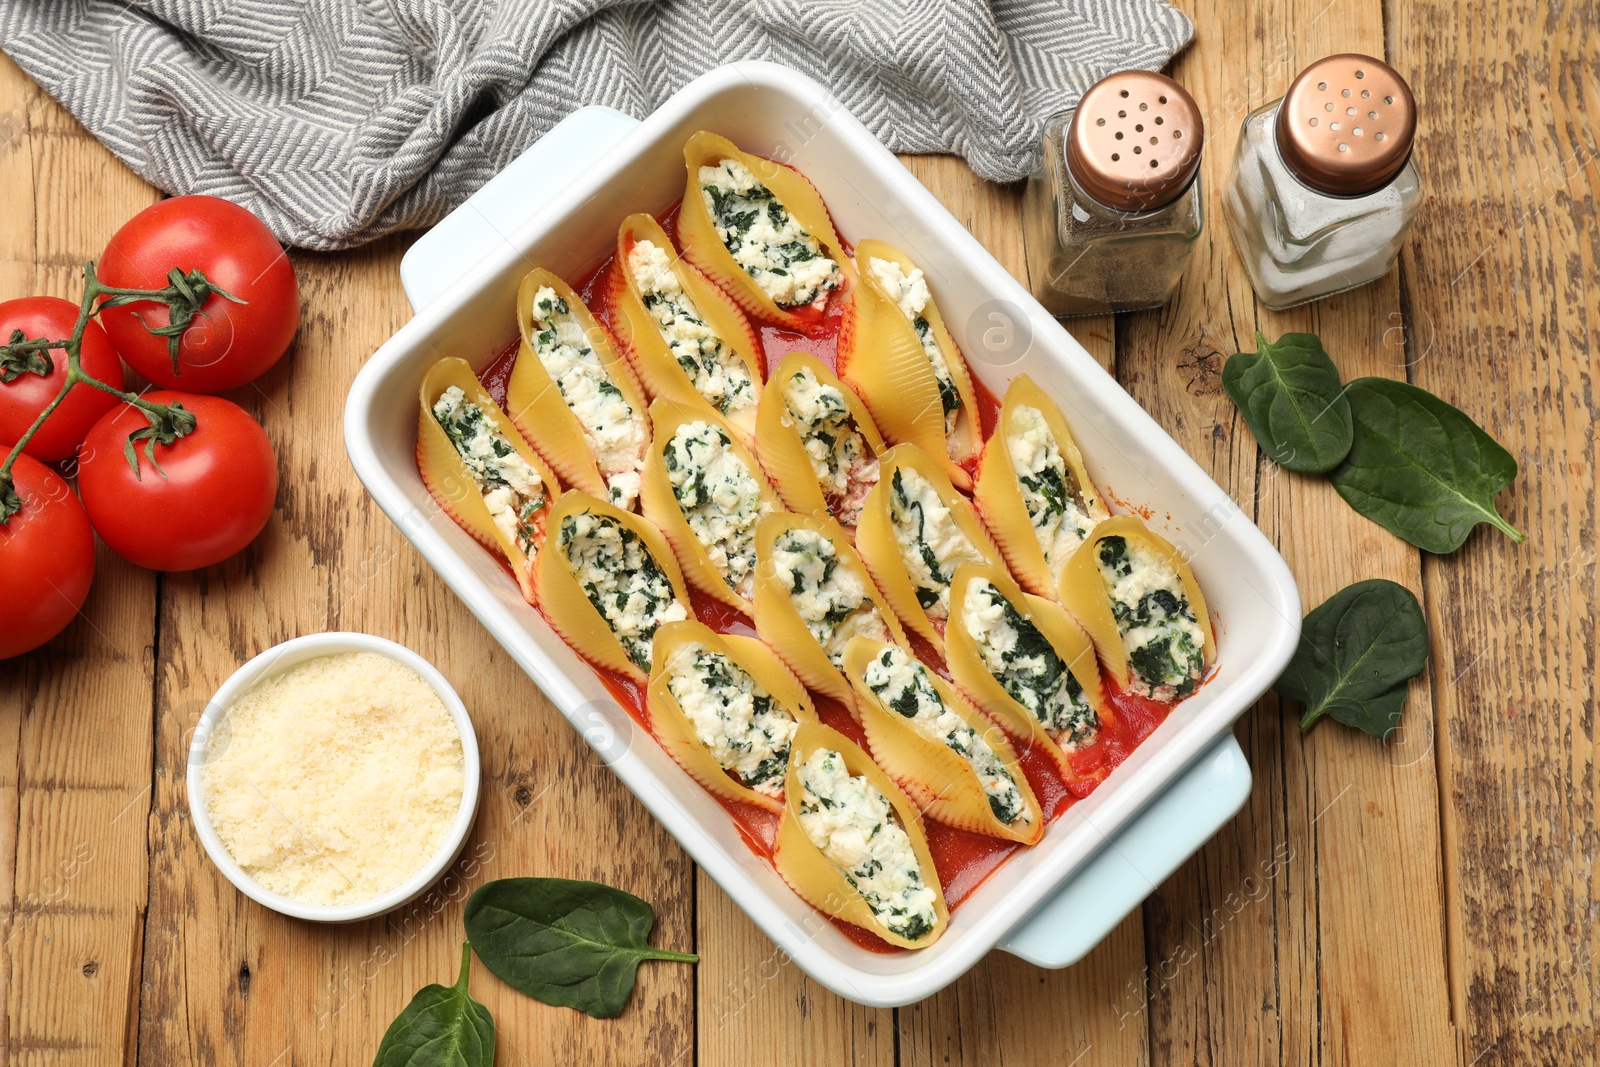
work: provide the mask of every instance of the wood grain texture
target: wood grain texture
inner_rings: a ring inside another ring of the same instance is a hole
[[[1204,162],[1207,226],[1174,301],[1161,311],[1072,321],[1068,327],[1282,548],[1309,608],[1352,580],[1388,576],[1423,595],[1434,643],[1430,672],[1413,684],[1403,731],[1384,745],[1329,722],[1302,739],[1293,710],[1268,697],[1236,726],[1256,778],[1247,808],[1079,966],[1048,973],[996,952],[944,993],[897,1012],[863,1009],[824,990],[795,969],[647,815],[368,500],[348,466],[339,432],[344,393],[364,358],[409,317],[395,274],[403,239],[336,256],[295,255],[306,310],[287,364],[232,396],[262,420],[279,453],[283,487],[267,533],[238,559],[193,575],[155,577],[102,552],[85,616],[43,651],[0,666],[0,992],[7,1063],[368,1064],[382,1031],[420,985],[455,974],[464,897],[487,878],[538,873],[601,879],[647,897],[658,908],[657,944],[701,952],[700,967],[647,963],[629,1010],[609,1022],[529,1002],[474,964],[473,990],[498,1021],[501,1064],[1091,1064],[1595,1064],[1600,991],[1595,887],[1600,874],[1594,701],[1597,465],[1593,385],[1599,302],[1600,35],[1591,11],[1385,0],[1185,0],[1198,37],[1172,71],[1200,99],[1211,143]],[[205,860],[189,821],[182,783],[188,737],[213,689],[249,655],[298,633],[364,629],[423,651],[457,686],[478,722],[484,769],[482,812],[460,862],[427,898],[378,921],[330,929],[283,919],[242,899]],[[1412,79],[1423,117],[1417,157],[1430,198],[1396,273],[1360,291],[1278,315],[1258,309],[1217,210],[1239,120],[1319,55],[1347,49],[1384,55]],[[1518,456],[1523,474],[1501,501],[1528,544],[1480,530],[1452,557],[1424,557],[1349,510],[1323,479],[1288,474],[1265,462],[1220,386],[1221,363],[1256,331],[1316,330],[1345,374],[1408,378],[1466,409]],[[0,58],[0,178],[12,195],[0,220],[0,296],[77,292],[76,270],[127,216],[156,198],[6,60]],[[983,185],[954,159],[912,158],[908,165],[1011,271],[1026,280],[1018,189]]]

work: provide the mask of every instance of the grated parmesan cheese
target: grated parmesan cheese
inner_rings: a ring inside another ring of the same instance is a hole
[[[379,652],[355,652],[318,657],[256,684],[236,700],[209,743],[202,778],[206,808],[216,832],[230,855],[262,886],[283,896],[314,905],[348,904],[370,899],[397,887],[434,857],[458,811],[464,787],[464,761],[459,729],[439,695],[415,671]]]

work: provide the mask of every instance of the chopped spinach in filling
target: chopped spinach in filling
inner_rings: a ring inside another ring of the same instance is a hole
[[[628,253],[628,269],[639,291],[644,307],[653,319],[672,356],[687,375],[696,391],[723,414],[733,414],[753,405],[757,396],[749,367],[731,345],[708,324],[672,269],[672,260],[664,249],[649,241],[638,241]]]
[[[755,570],[754,530],[758,521],[773,509],[762,497],[760,482],[736,452],[728,435],[719,427],[703,420],[681,424],[663,449],[663,460],[680,510],[721,577],[738,596],[749,598]]]
[[[782,797],[790,744],[799,724],[751,675],[726,656],[698,643],[678,647],[667,667],[667,687],[695,730],[698,738],[716,762],[747,787],[769,796]]]
[[[818,239],[806,231],[780,201],[741,161],[729,158],[714,166],[701,166],[699,173],[702,195],[719,239],[760,289],[779,307],[788,308],[823,302],[828,291],[838,287],[843,279],[838,264],[827,255]]]
[[[930,322],[924,313],[932,299],[921,268],[914,268],[908,275],[898,262],[874,257],[869,259],[869,268],[884,290],[911,323],[936,378],[945,421],[945,434],[953,432],[961,403],[960,393],[954,381],[948,362]]]
[[[773,575],[790,590],[791,601],[802,621],[836,667],[841,666],[845,647],[854,636],[868,636],[881,641],[891,641],[891,632],[867,590],[866,579],[853,568],[839,566],[838,550],[829,538],[813,530],[801,527],[783,532],[773,541]]]
[[[542,535],[547,502],[543,480],[503,434],[499,433],[486,410],[467,398],[463,390],[453,385],[443,391],[432,407],[432,414],[457,451],[481,495],[495,525],[530,561],[535,558]]]
[[[955,521],[955,516],[929,481],[910,467],[898,467],[891,478],[890,514],[902,560],[915,588],[919,604],[941,632],[950,612],[950,582],[957,567],[965,561],[982,562],[984,557]]]
[[[826,748],[815,750],[799,768],[799,822],[807,837],[861,895],[878,920],[891,932],[908,940],[916,940],[931,931],[937,921],[934,889],[927,885],[913,844],[889,800],[864,776],[851,776],[841,753]]]
[[[1063,748],[1073,750],[1092,740],[1098,727],[1098,716],[1088,704],[1081,684],[1043,634],[992,582],[980,579],[968,583],[962,617],[986,669],[1015,701],[1028,710]]]
[[[889,709],[903,717],[923,735],[948,747],[970,765],[987,797],[990,808],[1001,824],[1032,823],[1032,815],[1014,778],[1000,758],[975,729],[946,704],[934,685],[927,667],[899,646],[889,646],[868,664],[864,677],[866,684]]]
[[[637,534],[623,523],[609,516],[583,512],[563,517],[558,536],[572,574],[635,664],[647,672],[651,668],[652,643],[656,630],[665,623],[686,618],[685,606],[678,601],[668,576]]]
[[[1197,620],[1175,566],[1152,547],[1117,535],[1100,540],[1097,562],[1127,654],[1134,688],[1155,700],[1172,700],[1189,695],[1198,686],[1204,667],[1204,633]]]
[[[1056,574],[1069,556],[1087,537],[1096,521],[1091,512],[1098,507],[1098,500],[1091,497],[1091,491],[1077,484],[1041,411],[1031,406],[1020,405],[1012,413],[1008,428],[1007,444],[1027,513],[1050,573]]]
[[[857,526],[864,499],[878,480],[879,464],[856,425],[843,393],[838,388],[824,383],[808,368],[801,368],[783,384],[786,421],[795,427],[801,439],[819,486],[838,520],[848,526]]]

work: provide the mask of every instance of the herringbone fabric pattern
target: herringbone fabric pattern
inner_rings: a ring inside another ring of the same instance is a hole
[[[1072,104],[1086,86],[1116,68],[1160,68],[1192,35],[1187,18],[1158,0],[495,0],[0,0],[0,46],[140,175],[167,191],[222,195],[255,210],[288,244],[332,250],[435,222],[572,110],[598,102],[641,117],[695,76],[733,59],[765,59],[789,65],[825,83],[854,114],[897,152],[959,152],[981,176],[1004,181],[1022,176],[1045,117]]]

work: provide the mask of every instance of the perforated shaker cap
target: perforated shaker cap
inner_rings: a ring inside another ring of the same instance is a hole
[[[1308,66],[1292,83],[1279,108],[1275,135],[1281,159],[1292,173],[1310,187],[1335,196],[1356,196],[1383,187],[1403,168],[1411,152],[1416,126],[1416,109],[1413,95],[1404,78],[1382,61],[1366,55],[1347,53],[1330,56]]]
[[[1070,173],[1086,193],[1104,206],[1121,211],[1149,211],[1170,203],[1187,188],[1198,167],[1204,136],[1202,117],[1192,97],[1175,81],[1158,73],[1134,70],[1111,74],[1091,87],[1082,95],[1066,138],[1065,157]]]

